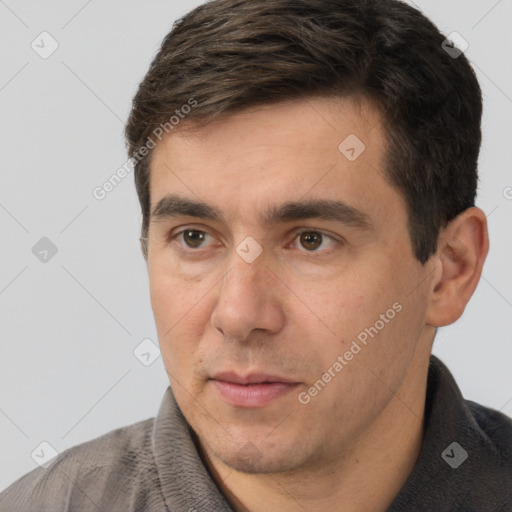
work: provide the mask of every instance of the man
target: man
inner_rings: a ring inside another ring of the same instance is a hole
[[[215,0],[198,7],[175,24],[137,91],[126,130],[143,216],[141,240],[150,278],[150,293],[161,349],[170,383],[157,418],[119,429],[62,453],[47,469],[35,469],[0,495],[1,511],[341,511],[512,511],[512,421],[503,414],[464,399],[446,366],[430,353],[437,328],[457,321],[475,290],[489,246],[485,213],[474,205],[480,142],[481,90],[465,56],[446,48],[445,38],[420,12],[396,0]]]

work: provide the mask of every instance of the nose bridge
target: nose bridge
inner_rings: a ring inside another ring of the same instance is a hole
[[[230,262],[229,269],[222,279],[219,301],[226,301],[231,300],[242,301],[246,299],[256,302],[261,295],[265,295],[265,286],[262,286],[267,279],[266,274],[268,270],[266,267],[264,259],[261,257],[250,263],[246,261],[235,252],[234,252]]]
[[[267,253],[259,242],[251,236],[245,236],[234,248],[230,257],[229,266],[229,271],[224,277],[222,284],[235,287],[239,286],[243,286],[251,287],[258,284],[268,272],[267,263]],[[238,232],[235,236],[240,236],[242,232]]]
[[[219,294],[211,318],[213,327],[227,337],[243,340],[255,329],[276,330],[282,321],[282,315],[271,288],[267,284],[271,274],[264,257],[260,256],[251,262],[247,261],[236,252],[233,252],[229,267],[220,284]]]

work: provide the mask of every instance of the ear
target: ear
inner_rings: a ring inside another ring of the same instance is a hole
[[[479,281],[483,265],[489,249],[487,222],[485,213],[480,208],[472,207],[464,211],[449,223],[439,234],[437,253],[433,256],[434,264],[437,269],[434,273],[435,276],[431,283],[430,294],[426,315],[427,324],[437,327],[448,325],[456,321],[462,314]]]

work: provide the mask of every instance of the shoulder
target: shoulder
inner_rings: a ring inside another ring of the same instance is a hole
[[[490,408],[469,400],[464,400],[465,404],[471,413],[472,420],[471,424],[466,426],[473,434],[471,438],[473,442],[472,451],[468,456],[476,459],[472,462],[474,467],[472,489],[479,488],[481,502],[479,510],[508,511],[512,506],[512,419],[499,411]],[[491,508],[485,508],[484,503],[493,504]],[[472,491],[467,494],[473,496]]]
[[[488,443],[490,448],[498,455],[500,460],[504,461],[512,479],[512,419],[501,412],[490,408],[469,400],[465,400],[465,403],[471,412],[472,416],[477,424],[483,439]]]
[[[146,482],[150,478],[157,479],[152,448],[152,436],[154,417],[125,427],[119,428],[92,440],[65,450],[46,468],[36,468],[9,486],[0,496],[0,510],[7,512],[12,510],[39,511],[94,510],[100,503],[103,508],[107,496],[114,506],[123,501],[127,495],[133,494],[135,485],[140,484],[142,473]]]

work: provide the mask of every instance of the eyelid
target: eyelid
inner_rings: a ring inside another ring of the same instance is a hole
[[[335,240],[339,238],[341,242],[342,238],[340,235],[338,235],[332,234],[332,233],[321,228],[318,228],[306,226],[304,227],[295,228],[292,232],[295,236],[302,233],[308,232],[319,233],[323,236],[328,237]]]

